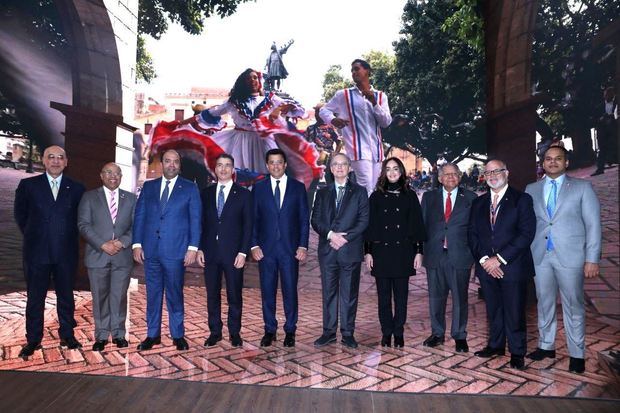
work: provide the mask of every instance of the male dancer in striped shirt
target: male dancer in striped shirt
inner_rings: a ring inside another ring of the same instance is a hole
[[[374,189],[381,170],[381,163],[384,157],[380,128],[388,127],[392,120],[386,94],[373,88],[370,84],[371,65],[362,59],[355,59],[351,65],[352,78],[356,86],[347,89],[339,90],[333,97],[320,111],[320,116],[326,123],[330,123],[341,130],[346,152],[352,161],[351,168],[355,172],[357,183],[365,188],[369,195]]]

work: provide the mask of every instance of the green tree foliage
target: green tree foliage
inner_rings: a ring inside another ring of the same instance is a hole
[[[327,70],[324,75],[323,84],[323,98],[325,102],[329,101],[334,95],[338,90],[350,87],[354,84],[352,81],[345,78],[342,73],[342,65],[331,65]]]
[[[395,69],[391,85],[388,89],[393,114],[405,114],[419,132],[418,136],[411,134],[411,145],[420,150],[425,157],[434,163],[439,153],[447,153],[449,159],[460,158],[461,154],[468,155],[485,152],[485,141],[481,120],[484,115],[485,99],[485,78],[484,55],[480,43],[483,36],[481,18],[471,1],[436,0],[425,2],[408,2],[403,11],[401,37],[395,44]]]
[[[136,70],[136,78],[141,79],[148,83],[150,83],[157,76],[153,64],[151,56],[148,52],[145,47],[145,42],[143,36],[139,35],[137,39],[137,47]]]

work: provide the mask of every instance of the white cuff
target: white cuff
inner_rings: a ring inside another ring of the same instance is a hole
[[[479,261],[479,262],[481,265],[487,260],[490,258],[488,255],[486,255],[482,257]]]

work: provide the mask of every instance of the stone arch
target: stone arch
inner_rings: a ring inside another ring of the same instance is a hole
[[[535,180],[535,140],[536,102],[531,93],[532,47],[536,16],[539,5],[538,0],[499,0],[485,2],[485,18],[486,24],[485,35],[487,86],[487,145],[489,157],[495,157],[505,160],[511,168],[519,173],[511,175],[511,183],[520,188],[524,188],[526,184]]]

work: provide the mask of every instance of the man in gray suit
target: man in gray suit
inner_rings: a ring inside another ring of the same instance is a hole
[[[79,205],[78,214],[78,225],[80,232],[86,241],[85,260],[90,282],[93,300],[93,309],[95,324],[95,341],[92,351],[103,351],[108,341],[108,337],[112,335],[112,342],[120,348],[128,346],[125,327],[127,308],[127,292],[133,261],[131,248],[133,216],[136,198],[132,193],[119,189],[122,177],[121,168],[114,163],[107,163],[102,169],[100,176],[104,186],[85,193]]]
[[[535,281],[538,304],[538,318],[539,338],[538,349],[528,354],[528,358],[535,360],[555,357],[556,313],[556,301],[558,288],[561,296],[564,324],[570,358],[569,371],[582,374],[585,370],[585,333],[584,278],[592,278],[599,274],[599,263],[601,252],[601,234],[600,205],[590,183],[584,180],[570,177],[565,174],[568,163],[566,148],[553,146],[546,150],[543,159],[543,166],[546,176],[543,180],[527,185],[526,192],[532,196],[537,221],[535,238],[531,245],[536,274]]]
[[[455,341],[457,352],[468,352],[466,325],[468,318],[468,287],[471,270],[474,260],[467,243],[467,234],[470,210],[472,201],[477,198],[476,194],[459,186],[462,174],[456,165],[446,162],[438,171],[438,177],[441,187],[424,193],[421,204],[424,222],[429,239],[423,244],[423,254],[417,254],[414,263],[416,270],[423,264],[426,268],[429,294],[429,304],[432,334],[423,342],[423,346],[434,347],[443,343],[446,326],[445,314],[448,292],[452,293],[452,312],[451,335]]]

